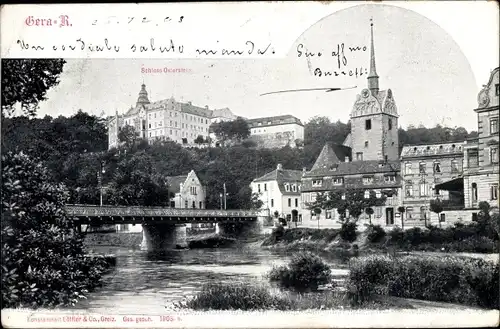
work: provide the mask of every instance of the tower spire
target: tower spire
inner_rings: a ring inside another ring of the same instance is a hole
[[[371,91],[373,95],[377,94],[379,90],[379,82],[378,80],[379,76],[378,76],[376,71],[375,54],[374,46],[373,27],[373,18],[370,19],[371,35],[371,44],[370,65],[370,72],[367,79],[368,79],[368,87]]]

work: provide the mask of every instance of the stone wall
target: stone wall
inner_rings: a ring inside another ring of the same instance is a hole
[[[295,138],[295,134],[292,132],[280,132],[278,133],[272,133],[266,134],[252,135],[249,139],[255,142],[258,147],[265,148],[281,148],[287,145],[291,147],[296,147]]]

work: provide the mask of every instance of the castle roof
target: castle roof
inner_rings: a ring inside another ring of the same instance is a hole
[[[346,162],[332,163],[327,167],[322,167],[313,169],[305,174],[304,177],[312,177],[335,176],[341,176],[362,174],[367,175],[379,173],[392,173],[400,171],[400,161],[392,161],[384,162],[377,160],[370,160],[368,161],[360,161]]]
[[[405,145],[402,150],[401,155],[401,159],[416,157],[423,157],[428,156],[437,158],[444,155],[458,155],[463,154],[463,148],[464,142],[451,142],[449,143],[423,144],[417,145]]]

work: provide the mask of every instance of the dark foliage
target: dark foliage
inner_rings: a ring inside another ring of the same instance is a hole
[[[355,222],[343,222],[341,226],[340,232],[340,236],[344,241],[351,242],[355,241],[357,237],[357,231],[356,233],[357,225]]]
[[[376,243],[381,241],[385,238],[386,234],[385,230],[379,225],[370,225],[367,230],[367,240],[372,243]]]

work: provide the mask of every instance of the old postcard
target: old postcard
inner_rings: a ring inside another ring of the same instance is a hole
[[[486,327],[499,325],[499,41],[498,2],[390,2],[294,2],[82,5],[12,5],[1,7],[2,271],[2,325],[7,328],[163,328]]]

